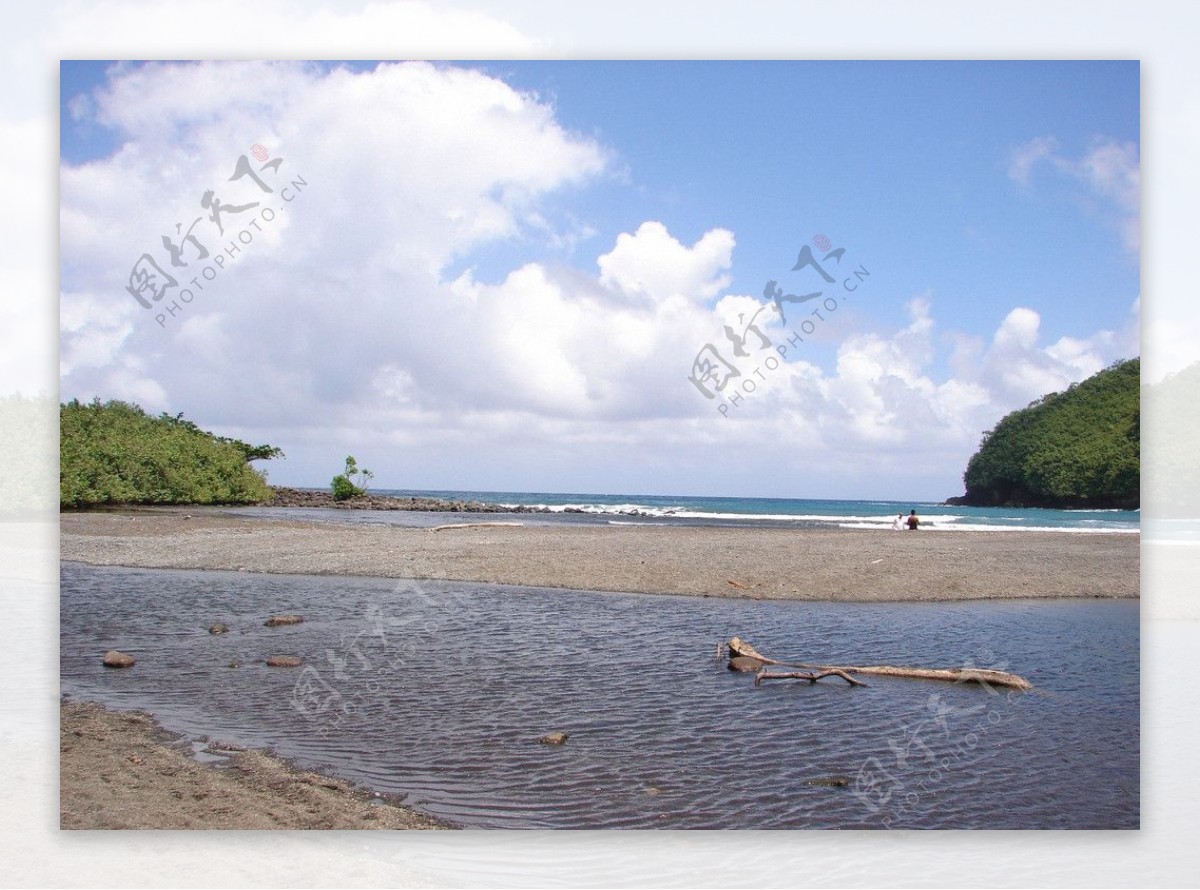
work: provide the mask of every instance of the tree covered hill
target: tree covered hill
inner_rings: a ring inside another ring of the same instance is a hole
[[[124,504],[221,504],[262,502],[272,497],[263,475],[250,466],[249,461],[281,456],[281,450],[268,445],[253,446],[238,440],[216,436],[177,415],[149,416],[137,405],[114,400],[102,403],[97,399],[86,405],[76,400],[60,405],[60,508]]]
[[[1067,508],[1131,509],[1140,507],[1140,360],[1121,361],[1060,393],[1049,394],[1021,409],[1008,414],[987,434],[964,472],[966,496],[950,499],[949,503],[977,506],[1009,506]]]

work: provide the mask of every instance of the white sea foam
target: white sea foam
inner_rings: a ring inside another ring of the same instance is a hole
[[[654,520],[670,519],[748,523],[800,523],[852,529],[891,530],[897,514],[852,515],[815,513],[754,513],[710,511],[689,509],[681,505],[653,506],[635,503],[607,504],[582,502],[567,504],[525,504],[524,508],[554,514],[578,514],[642,518]],[[1037,517],[1011,516],[1003,523],[980,521],[980,517],[957,513],[922,513],[920,517],[922,528],[929,530],[993,532],[1014,531],[1139,534],[1140,528],[1111,525],[1104,519],[1077,519],[1080,525],[1068,526],[1030,525]],[[610,520],[609,524],[646,525],[625,520]],[[511,509],[522,505],[514,504],[501,504]],[[1120,513],[1124,511],[1089,511]]]
[[[1043,532],[1089,534],[1140,534],[1140,528],[1118,528],[1114,527],[1098,528],[1039,526],[1017,525],[1008,525],[962,522],[938,524],[922,518],[922,528],[941,531],[1025,532]],[[877,529],[881,527],[877,524],[848,522],[850,523],[839,523],[839,527],[863,529],[870,528]]]

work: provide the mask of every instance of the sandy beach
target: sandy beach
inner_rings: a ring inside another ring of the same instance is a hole
[[[441,530],[248,518],[213,508],[165,508],[62,514],[60,559],[103,565],[470,581],[581,590],[803,600],[864,601],[918,601],[1035,597],[1137,597],[1139,590],[1139,535],[1020,532],[820,530],[651,526],[539,525],[506,516],[447,516],[446,523],[466,526]]]
[[[70,513],[61,515],[60,559],[100,565],[473,581],[574,590],[593,590],[782,600],[911,601],[1036,597],[1138,597],[1140,536],[1127,534],[920,532],[645,526],[542,525],[510,516],[447,516],[444,530],[241,517],[221,509],[192,507]],[[148,715],[111,712],[96,705],[68,702],[61,707],[61,819],[63,828],[437,828],[441,823],[379,800],[341,780],[297,770],[261,751],[232,752],[222,765],[196,762],[187,745],[163,732]]]
[[[390,800],[336,778],[296,769],[260,750],[230,750],[218,741],[210,742],[210,751],[224,755],[224,766],[202,764],[193,759],[189,745],[161,729],[147,713],[115,712],[90,703],[64,702],[60,709],[60,826],[65,829],[433,829],[451,827],[396,805]]]

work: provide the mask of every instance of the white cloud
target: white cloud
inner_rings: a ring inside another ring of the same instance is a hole
[[[123,303],[115,305],[110,301],[89,293],[63,294],[60,316],[60,372],[63,376],[85,368],[105,368],[117,360],[123,345],[134,329],[135,318],[130,306]]]
[[[1028,350],[1036,341],[1040,326],[1040,316],[1034,310],[1018,306],[1009,312],[994,335],[993,342],[998,349],[1005,350],[1011,349]]]
[[[314,406],[351,403],[376,371],[402,354],[425,382],[464,374],[460,343],[480,338],[455,329],[476,323],[440,275],[447,263],[483,244],[520,235],[543,196],[596,176],[606,168],[606,152],[559,127],[548,107],[476,72],[424,64],[385,65],[360,74],[288,63],[153,65],[118,74],[99,100],[99,114],[128,137],[114,157],[62,171],[62,234],[64,257],[64,318],[132,318],[134,330],[120,341],[130,353],[169,355],[154,372],[165,393],[182,403],[220,399],[198,372],[221,368],[257,382],[240,402],[249,413],[287,400]],[[181,286],[151,312],[139,309],[123,288],[141,252],[151,252]],[[249,179],[229,183],[235,159],[259,141],[284,163],[261,176],[277,191],[263,194]],[[244,230],[258,210],[225,214],[226,234],[218,234],[199,202],[203,190],[216,187],[222,203],[274,207],[275,221]],[[199,217],[199,239],[211,256],[177,270],[158,243]],[[96,378],[73,373],[116,334],[106,329],[82,334],[64,366],[64,390],[93,387]],[[215,280],[197,279],[190,302],[162,327],[153,320],[205,265]],[[531,294],[529,324],[547,325],[555,316]],[[308,183],[289,205],[280,200],[279,187],[296,176]],[[242,229],[254,243],[238,245],[232,239]],[[231,316],[219,329],[213,319],[219,313]],[[223,269],[211,264],[229,248]]]
[[[1008,172],[1009,177],[1022,185],[1029,185],[1033,168],[1040,162],[1054,158],[1058,149],[1058,140],[1048,135],[1033,138],[1013,152]]]
[[[1064,338],[1045,346],[1039,342],[1041,317],[1031,308],[1017,307],[1001,320],[989,341],[951,332],[939,335],[930,297],[924,296],[909,300],[907,324],[893,331],[865,331],[845,336],[836,349],[836,362],[831,372],[806,361],[789,361],[728,414],[730,425],[757,428],[760,443],[787,443],[793,473],[806,473],[804,455],[819,456],[823,474],[842,474],[847,478],[896,472],[906,478],[951,479],[961,472],[983,433],[1005,414],[1049,392],[1059,391],[1129,354],[1122,351],[1129,332],[1098,331],[1086,337]],[[727,441],[739,441],[737,432],[720,431]],[[734,303],[728,299],[720,304],[729,309]]]
[[[714,229],[688,248],[672,237],[660,223],[644,223],[634,234],[621,233],[613,251],[599,258],[600,277],[532,264],[512,272],[499,286],[480,285],[464,277],[455,283],[455,293],[463,301],[466,334],[474,359],[489,369],[481,374],[476,363],[466,368],[484,405],[501,406],[509,403],[553,416],[618,418],[696,412],[685,382],[687,354],[696,350],[698,340],[711,334],[712,312],[696,304],[696,294],[715,294],[726,281],[723,270],[729,266],[732,237],[726,232]]]
[[[575,241],[593,223],[561,209],[558,197],[607,175],[623,162],[594,141],[563,129],[549,105],[478,72],[423,63],[387,64],[362,72],[289,63],[148,65],[115,73],[94,111],[125,137],[112,157],[62,171],[62,395],[131,399],[151,410],[178,410],[232,434],[283,445],[301,470],[344,449],[370,448],[399,463],[440,461],[499,480],[523,467],[551,486],[607,474],[605,487],[619,486],[623,467],[683,480],[686,467],[717,465],[723,455],[770,455],[779,472],[803,472],[805,458],[819,453],[845,476],[894,471],[936,477],[964,464],[983,430],[1007,411],[1109,363],[1120,334],[1087,332],[1039,345],[1040,317],[1029,307],[1010,311],[989,341],[938,330],[930,294],[909,300],[907,321],[896,330],[825,330],[811,342],[834,354],[826,370],[818,354],[794,350],[745,406],[726,419],[686,379],[700,347],[728,348],[724,325],[740,331],[753,318],[776,339],[780,322],[759,297],[729,292],[736,235],[715,227],[687,245],[654,219],[595,247],[595,262],[573,268],[528,259],[527,244]],[[152,252],[193,296],[171,316],[163,311],[181,289],[147,312],[124,291],[131,265],[143,251]],[[226,252],[261,210],[227,213],[228,230],[219,237],[198,201],[206,188],[219,188],[222,203],[255,202],[275,212],[238,251]],[[211,258],[177,269],[158,244],[195,219]],[[247,179],[229,182],[235,158],[261,142],[283,165],[261,173],[274,192],[262,192]],[[1117,190],[1122,156],[1096,156],[1089,175]],[[473,265],[481,247],[492,253],[490,276],[478,276]],[[281,200],[281,185],[300,178],[291,202]],[[200,272],[221,254],[225,264],[206,279]]]
[[[1009,177],[1024,187],[1030,186],[1034,169],[1043,164],[1084,184],[1092,197],[1101,199],[1115,213],[1124,247],[1132,253],[1137,253],[1140,247],[1140,197],[1141,193],[1139,152],[1136,144],[1107,138],[1097,138],[1084,154],[1075,159],[1063,154],[1057,139],[1051,136],[1039,136],[1018,147],[1012,154],[1008,171]]]
[[[1104,140],[1094,145],[1075,165],[1075,171],[1099,192],[1111,197],[1119,206],[1131,211],[1137,210],[1140,200],[1140,167],[1137,148],[1133,143]]]
[[[672,237],[661,222],[643,222],[635,234],[621,233],[612,251],[600,257],[601,283],[636,299],[657,301],[675,296],[699,305],[708,302],[728,286],[730,278],[722,273],[731,266],[735,240],[732,232],[717,228],[706,233],[694,247],[687,248]]]

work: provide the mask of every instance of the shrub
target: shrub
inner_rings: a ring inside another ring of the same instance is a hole
[[[354,456],[346,456],[344,472],[332,478],[331,485],[332,495],[335,501],[341,501],[366,494],[366,487],[373,475],[372,471],[365,469],[359,470]],[[361,484],[356,484],[355,476]]]
[[[76,400],[60,405],[60,508],[110,504],[222,504],[263,502],[271,496],[263,474],[254,470],[248,460],[281,455],[280,450],[267,445],[257,446],[207,433],[180,415],[149,416],[137,405],[114,400],[102,404],[97,398],[87,405]]]
[[[346,500],[364,493],[363,490],[354,485],[346,475],[338,475],[332,478],[332,495],[335,501],[339,501]]]

